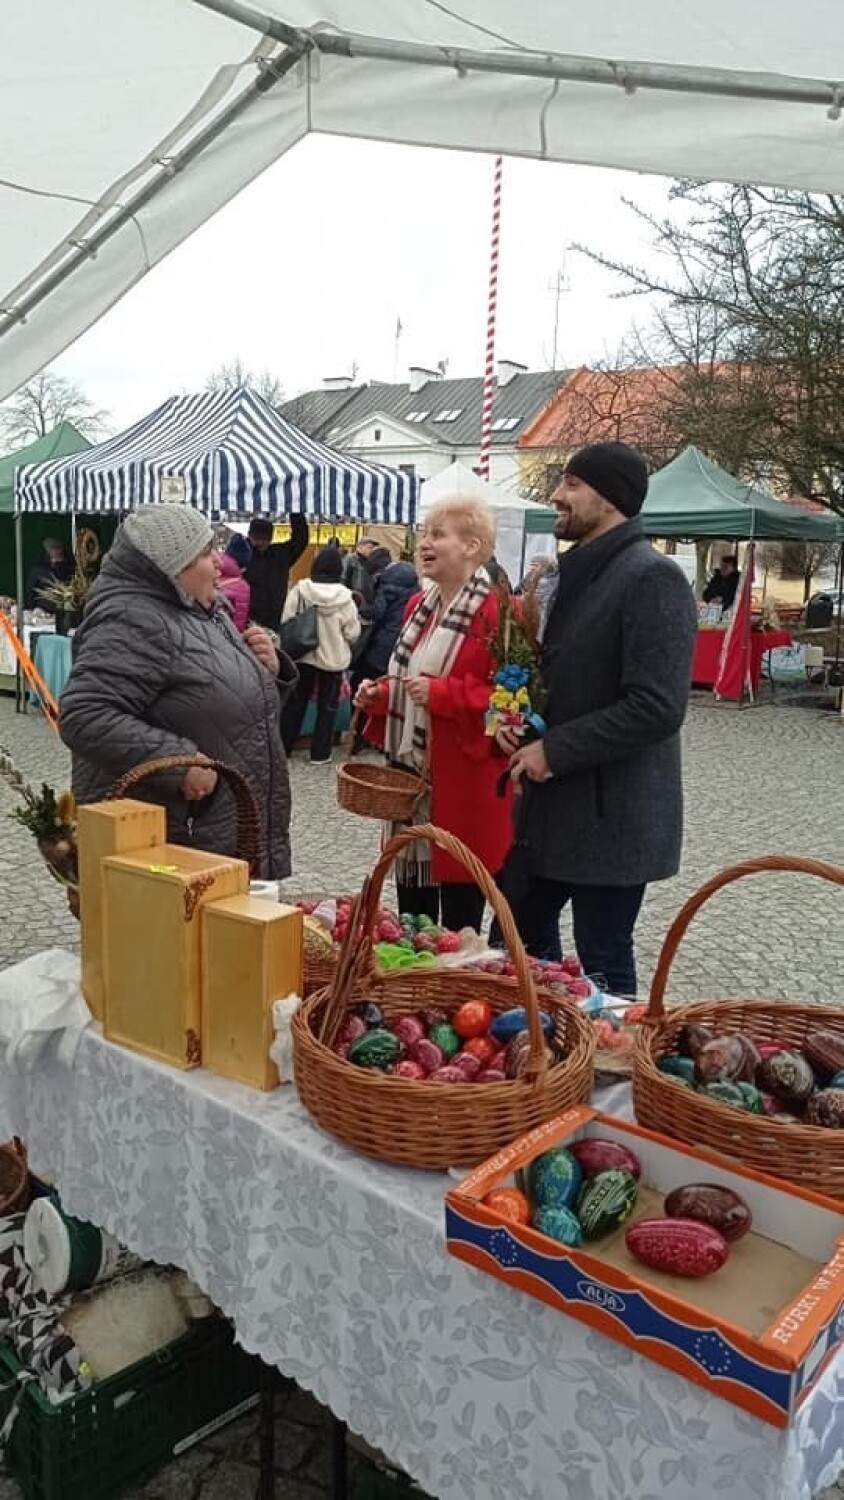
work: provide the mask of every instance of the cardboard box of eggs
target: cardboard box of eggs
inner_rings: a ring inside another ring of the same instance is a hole
[[[446,1198],[446,1238],[452,1254],[616,1339],[776,1427],[787,1426],[800,1399],[844,1342],[844,1224],[840,1204],[585,1107],[575,1107],[524,1136],[455,1185]]]

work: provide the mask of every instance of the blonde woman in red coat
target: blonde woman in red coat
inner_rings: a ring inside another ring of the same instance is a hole
[[[488,645],[498,620],[498,599],[485,568],[494,551],[495,531],[492,513],[479,501],[457,498],[440,503],[427,514],[417,553],[424,589],[410,600],[385,681],[362,681],[354,702],[370,715],[366,736],[383,748],[391,764],[420,771],[428,763],[431,789],[413,818],[416,823],[430,822],[458,836],[496,876],[512,839],[510,788],[498,796],[498,783],[504,763],[493,739],[485,734],[485,717],[496,667]],[[480,927],[485,900],[460,863],[420,840],[406,850],[396,867],[400,911],[428,915],[449,928]]]

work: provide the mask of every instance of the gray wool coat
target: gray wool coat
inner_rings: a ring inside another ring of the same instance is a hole
[[[147,759],[199,752],[228,763],[249,778],[260,812],[264,845],[263,876],[280,879],[291,872],[289,829],[291,805],[288,769],[279,731],[280,691],[284,696],[298,675],[286,656],[277,681],[242,641],[223,602],[207,610],[187,596],[119,531],[90,595],[81,626],[74,637],[72,671],[60,702],[60,735],[73,754],[72,787],[79,803],[101,800],[121,775]],[[222,780],[210,798],[188,803],[180,794],[181,773],[169,773],[145,781],[132,796],[166,805],[169,840],[220,854],[237,854],[236,816],[232,794]]]
[[[676,563],[654,551],[635,520],[561,556],[558,590],[547,617],[543,643],[543,669],[549,693],[545,750],[553,778],[545,783],[522,782],[524,793],[517,803],[513,857],[525,874],[572,884],[630,886],[671,877],[679,869],[683,819],[680,731],[687,709],[697,616],[691,588]]]

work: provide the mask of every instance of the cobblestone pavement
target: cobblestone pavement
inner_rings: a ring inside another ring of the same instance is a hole
[[[684,900],[724,866],[761,854],[786,853],[841,862],[844,857],[844,722],[810,703],[777,702],[739,711],[696,694],[685,729],[686,843],[681,876],[650,889],[638,928],[640,988],[645,994],[666,929]],[[804,876],[768,874],[747,879],[719,892],[696,917],[680,947],[669,984],[669,997],[678,1001],[720,996],[754,996],[844,1003],[844,944],[841,940],[841,891]],[[336,806],[332,765],[312,765],[299,754],[292,760],[294,877],[291,890],[354,890],[377,856],[378,826],[343,814]],[[46,876],[29,834],[5,818],[15,798],[0,780],[0,968],[48,945],[75,946],[78,927],[66,912],[62,892]],[[181,1458],[138,1493],[148,1500],[237,1500],[255,1493],[257,1454],[254,1418],[247,1417]],[[278,1422],[279,1497],[312,1500],[328,1493],[328,1426],[310,1399],[298,1394],[287,1400]],[[16,716],[11,700],[0,700],[0,742],[33,783],[68,784],[68,754],[39,716]],[[12,1500],[19,1493],[11,1483],[0,1480],[0,1500]],[[823,1500],[844,1495],[844,1481]]]

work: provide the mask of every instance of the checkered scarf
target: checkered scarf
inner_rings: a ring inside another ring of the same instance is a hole
[[[440,587],[431,581],[403,626],[389,664],[389,701],[386,721],[385,747],[388,763],[425,775],[428,763],[430,724],[427,710],[414,704],[407,690],[407,678],[420,675],[420,667],[428,677],[448,677],[462,644],[490,592],[490,580],[485,568],[481,567],[471,576],[451,602],[437,624],[436,617],[441,601]],[[427,885],[431,883],[430,847],[425,843],[415,843],[403,851],[397,862],[396,877],[407,885]],[[430,817],[430,793],[417,802],[413,823],[425,823]],[[385,828],[386,837],[391,837],[405,825],[388,824]]]

